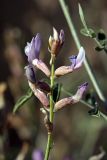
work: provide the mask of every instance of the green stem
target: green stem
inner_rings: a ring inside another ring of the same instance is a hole
[[[52,58],[51,71],[50,82],[51,86],[49,87],[51,87],[50,100],[50,121],[53,125],[53,120],[54,114],[53,109],[54,109],[53,94],[54,80],[54,57],[50,57]],[[52,146],[53,141],[52,132],[51,132],[49,133],[48,134],[48,138],[47,145],[46,149],[45,156],[44,160],[48,160],[49,158],[50,151]]]
[[[53,60],[51,68],[51,75],[50,79],[51,83],[51,89],[50,102],[50,122],[53,123],[53,118],[54,114],[53,109],[54,105],[53,100],[53,94],[54,80],[54,60]]]
[[[71,34],[72,35],[76,45],[78,49],[79,50],[81,46],[79,38],[76,31],[73,23],[69,13],[68,8],[64,0],[59,0],[59,2],[65,17],[69,27]],[[106,101],[106,99],[99,86],[94,74],[88,61],[87,56],[84,62],[84,65],[87,72],[89,76],[96,91],[100,99],[104,102]]]
[[[88,103],[83,100],[80,100],[81,103],[87,106],[92,109],[95,107],[93,106],[92,105]],[[101,115],[107,122],[107,116],[103,113],[100,111],[99,112],[100,117]],[[62,91],[68,95],[71,96],[73,95],[68,91],[67,91],[63,88],[62,87]]]
[[[52,135],[53,134],[48,134],[48,138],[47,145],[46,149],[45,156],[44,160],[48,160],[49,158],[50,151],[51,147]]]

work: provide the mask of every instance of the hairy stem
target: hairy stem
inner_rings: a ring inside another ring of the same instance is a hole
[[[79,50],[81,46],[80,41],[79,39],[76,31],[71,18],[69,13],[68,8],[64,0],[59,0],[59,2],[65,17],[69,27],[71,34],[72,35],[76,45],[78,49]],[[95,76],[88,61],[87,56],[84,62],[84,65],[87,72],[89,76],[96,91],[100,99],[104,102],[106,101],[106,99],[103,93],[100,88]]]
[[[50,57],[52,58],[51,71],[50,82],[51,86],[49,87],[51,87],[50,100],[50,118],[49,118],[51,123],[53,124],[53,120],[54,114],[53,109],[54,109],[53,94],[54,80],[54,57]],[[49,133],[48,134],[48,138],[47,145],[46,149],[45,156],[44,160],[48,160],[49,159],[50,149],[51,151],[53,141],[52,132],[51,132]]]

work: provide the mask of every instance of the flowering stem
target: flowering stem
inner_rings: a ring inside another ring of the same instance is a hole
[[[44,160],[48,160],[50,152],[51,147],[52,135],[53,134],[48,134],[47,146],[46,149],[45,156]]]
[[[69,27],[71,34],[72,35],[76,45],[78,49],[79,50],[81,46],[80,41],[79,39],[73,23],[68,10],[68,6],[66,4],[64,0],[59,0],[59,2],[65,17]],[[100,99],[104,102],[106,101],[106,99],[101,90],[99,86],[95,76],[88,61],[87,56],[84,62],[84,65],[87,72],[89,76],[96,91]]]
[[[50,82],[51,86],[49,87],[51,87],[50,100],[50,121],[53,125],[53,120],[54,114],[53,109],[54,109],[53,94],[54,80],[54,60],[55,60],[53,56],[51,57],[52,59],[51,69]],[[46,148],[45,156],[44,160],[48,160],[51,148],[52,148],[53,139],[52,136],[52,132],[49,132],[48,135],[47,147]]]
[[[54,114],[53,109],[54,105],[53,100],[53,94],[54,80],[54,56],[52,59],[51,71],[51,75],[50,79],[51,83],[51,88],[50,101],[50,122],[53,123],[53,118]]]
[[[92,109],[95,107],[93,106],[92,105],[88,103],[83,100],[80,100],[81,103],[87,106]],[[107,122],[107,116],[103,113],[100,111],[99,110],[99,115],[105,119]],[[68,95],[71,96],[73,95],[68,91],[67,91],[63,88],[62,87],[62,91]]]

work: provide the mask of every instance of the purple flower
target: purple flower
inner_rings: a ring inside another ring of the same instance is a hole
[[[24,68],[26,69],[25,73],[28,80],[33,83],[36,83],[36,78],[34,70],[32,65],[29,65]]]
[[[43,152],[42,151],[38,149],[38,150],[35,149],[32,154],[32,160],[43,160]]]
[[[62,99],[57,102],[56,103],[54,108],[54,112],[55,112],[63,108],[64,107],[65,107],[70,104],[74,104],[78,102],[79,102],[82,97],[84,92],[86,91],[88,84],[89,83],[85,83],[81,85],[78,89],[75,95],[71,96],[72,97],[67,97]]]
[[[79,54],[77,55],[73,55],[69,57],[70,61],[71,63],[72,61],[72,65],[71,66],[75,69],[79,68],[79,66],[80,68],[85,58],[85,51],[83,47],[81,47],[79,51]]]
[[[25,47],[25,53],[28,57],[28,62],[31,63],[32,63],[33,60],[37,58],[38,59],[39,59],[39,55],[41,46],[41,37],[39,33],[35,36],[37,37],[33,37],[31,42],[26,44],[28,45]]]
[[[76,93],[73,97],[73,98],[75,101],[76,102],[77,102],[82,98],[83,94],[86,90],[88,86],[88,83],[86,81],[85,83],[78,87],[78,89]]]
[[[72,64],[68,66],[62,66],[58,68],[55,70],[55,74],[57,77],[60,76],[73,72],[73,70],[77,69],[81,67],[83,62],[84,62],[85,58],[85,51],[83,47],[81,47],[79,51],[79,54],[77,55],[73,55],[69,57],[70,61],[71,63],[72,61]]]
[[[31,43],[27,43],[27,46],[25,48],[25,54],[26,54],[28,58],[28,62],[31,64],[32,64],[37,68],[44,72],[49,78],[50,74],[50,71],[45,63],[41,60],[39,60],[39,57],[41,45],[41,37],[39,33],[38,33],[35,38],[33,36]]]

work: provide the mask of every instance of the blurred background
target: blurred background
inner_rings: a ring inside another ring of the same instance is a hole
[[[36,35],[39,31],[42,37],[42,44],[41,57],[49,67],[50,54],[48,51],[48,39],[51,34],[52,36],[52,31],[53,25],[58,31],[63,28],[65,32],[65,42],[63,48],[57,58],[55,68],[64,64],[68,65],[69,63],[68,57],[73,54],[77,54],[77,50],[73,40],[70,34],[69,29],[58,2],[58,0],[18,0],[1,0],[0,3],[0,160],[39,160],[33,155],[41,151],[45,152],[45,150],[47,139],[47,132],[43,123],[44,116],[40,112],[41,105],[37,98],[33,97],[13,116],[12,113],[13,108],[17,100],[26,93],[29,87],[25,76],[25,72],[24,68],[27,64],[27,57],[25,56],[24,49],[26,43],[31,41],[32,37]],[[55,115],[54,140],[54,147],[51,153],[50,160],[87,160],[94,154],[99,154],[101,146],[107,152],[107,141],[106,137],[107,133],[107,122],[100,118],[89,116],[88,112],[89,108],[81,103],[72,106],[68,106]],[[96,75],[99,84],[106,97],[107,93],[107,87],[106,83],[107,79],[107,55],[103,52],[99,53],[94,50],[96,44],[90,39],[81,35],[80,30],[82,27],[79,17],[78,8],[78,2],[80,2],[84,11],[87,22],[89,26],[96,30],[103,28],[107,33],[107,1],[105,0],[100,1],[96,0],[66,0],[66,2],[69,7],[71,15],[78,33],[81,40],[81,44],[85,47],[86,53]],[[76,91],[78,86],[85,82],[89,82],[89,88],[86,94],[89,92],[93,92],[95,94],[93,87],[83,65],[83,67],[69,75],[59,78],[57,82],[61,82],[66,90],[74,94]],[[37,71],[37,79],[47,78],[41,74],[41,71]],[[100,105],[100,109],[107,114],[104,108],[104,106],[97,97],[97,99]],[[62,93],[60,97],[66,97],[66,93]],[[105,155],[102,160],[107,160],[107,155]]]

